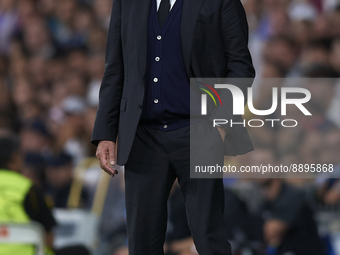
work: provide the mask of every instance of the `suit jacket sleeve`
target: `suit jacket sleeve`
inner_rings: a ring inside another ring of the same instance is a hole
[[[224,0],[223,3],[221,17],[221,27],[224,46],[224,52],[226,60],[227,78],[223,83],[229,83],[238,86],[242,91],[245,97],[245,103],[246,105],[247,92],[247,88],[251,86],[255,75],[255,71],[252,63],[252,59],[248,47],[248,25],[245,12],[240,0]],[[219,106],[212,113],[210,117],[211,120],[216,119],[229,119],[233,118],[232,109]],[[230,92],[222,88],[219,92],[222,97],[231,98],[225,94]],[[227,124],[226,125],[219,125],[228,131],[231,131]],[[245,79],[239,79],[241,78],[247,78]]]
[[[103,79],[101,85],[99,96],[99,104],[91,141],[94,145],[98,145],[101,140],[116,141],[118,131],[119,113],[120,103],[122,94],[124,79],[124,72],[123,59],[121,35],[121,0],[113,0],[112,10],[110,22],[107,39],[106,51],[105,70]]]
[[[227,65],[228,74],[228,78],[255,78],[255,71],[253,66],[251,57],[250,53],[248,49],[248,25],[245,12],[241,3],[240,0],[224,0],[223,3],[221,18],[222,35],[224,44],[225,54]]]

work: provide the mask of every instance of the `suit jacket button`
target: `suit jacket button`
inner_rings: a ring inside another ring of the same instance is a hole
[[[138,109],[141,110],[142,110],[142,105],[140,105],[142,104],[138,105]]]

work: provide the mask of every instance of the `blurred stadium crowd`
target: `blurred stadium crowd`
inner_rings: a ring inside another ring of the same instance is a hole
[[[110,18],[112,0],[0,0],[0,137],[16,134],[20,137],[24,163],[23,174],[32,180],[37,187],[43,191],[50,205],[57,208],[66,208],[72,182],[74,178],[74,168],[85,158],[94,156],[95,148],[89,143],[98,104],[98,96],[101,80],[104,72],[106,35]],[[313,113],[313,117],[302,119],[298,127],[293,129],[273,128],[249,129],[256,148],[252,153],[235,158],[227,158],[226,163],[249,165],[287,163],[331,163],[340,171],[340,83],[337,79],[340,72],[340,2],[336,0],[242,0],[247,14],[250,32],[249,44],[258,78],[282,78],[274,83],[254,82],[255,104],[262,109],[269,109],[271,101],[271,87],[284,85],[284,78],[333,78],[327,82],[314,81],[308,88],[312,93],[314,100],[309,106]],[[340,254],[340,205],[340,180],[328,177],[315,179],[257,180],[225,179],[226,195],[226,220],[230,227],[229,237],[234,244],[235,254],[288,254],[303,255]],[[98,231],[99,241],[94,253],[106,255],[127,255],[124,210],[124,186],[122,173],[111,181]],[[176,185],[169,200],[169,227],[166,247],[169,254],[189,255],[196,254],[186,221],[183,199]],[[86,210],[91,207],[93,192],[90,186],[82,191],[80,206]],[[265,246],[278,234],[288,249]],[[319,237],[313,235],[315,222],[318,228]],[[323,251],[316,245],[320,239],[323,245]]]

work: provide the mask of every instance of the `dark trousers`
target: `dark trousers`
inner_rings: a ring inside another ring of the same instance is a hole
[[[184,196],[188,221],[196,248],[200,255],[231,255],[231,248],[227,238],[226,228],[223,221],[224,201],[223,182],[222,178],[208,179],[190,179],[190,127],[166,132],[145,127],[139,125],[128,162],[125,167],[126,201],[127,223],[129,250],[129,255],[164,255],[163,248],[167,224],[167,200],[173,183],[177,177]],[[216,144],[216,140],[207,144],[202,144],[198,150],[204,158],[204,148],[208,149]],[[219,140],[217,143],[220,148],[220,161],[215,163],[223,164],[223,143]],[[218,137],[215,133],[215,139],[223,139]]]

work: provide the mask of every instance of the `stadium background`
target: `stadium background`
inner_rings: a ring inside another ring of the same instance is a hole
[[[106,35],[109,23],[112,0],[0,0],[0,136],[20,135],[25,162],[23,172],[43,191],[47,200],[55,212],[60,224],[55,233],[57,246],[82,242],[96,254],[127,255],[125,225],[123,171],[112,180],[101,177],[101,172],[89,157],[94,157],[95,147],[89,143],[97,108],[99,89],[104,70]],[[247,14],[250,32],[249,45],[258,78],[323,77],[337,78],[340,72],[340,2],[334,0],[244,0],[243,4]],[[330,86],[319,87],[315,93],[319,94],[318,115],[294,132],[285,130],[259,129],[251,134],[258,150],[248,155],[231,159],[236,164],[273,163],[277,162],[320,163],[325,162],[340,165],[340,103],[340,83],[336,82]],[[340,254],[340,180],[335,178],[299,179],[290,179],[283,181],[301,190],[314,213],[321,239],[328,254]],[[264,223],[255,216],[261,217],[262,192],[255,180],[235,179],[226,179],[227,210],[238,204],[249,215],[254,216],[254,223],[245,226],[237,220],[230,235],[236,254],[263,254],[262,233],[247,233],[258,228],[260,232]],[[182,251],[175,253],[182,255],[196,254],[191,247],[192,241],[185,225],[186,218],[176,186],[171,196],[169,228],[167,243]],[[268,88],[254,83],[258,105],[268,101]],[[77,235],[76,227],[83,229],[83,235]],[[104,188],[97,191],[98,181]],[[88,217],[96,219],[90,225]],[[82,187],[79,180],[85,183]]]

